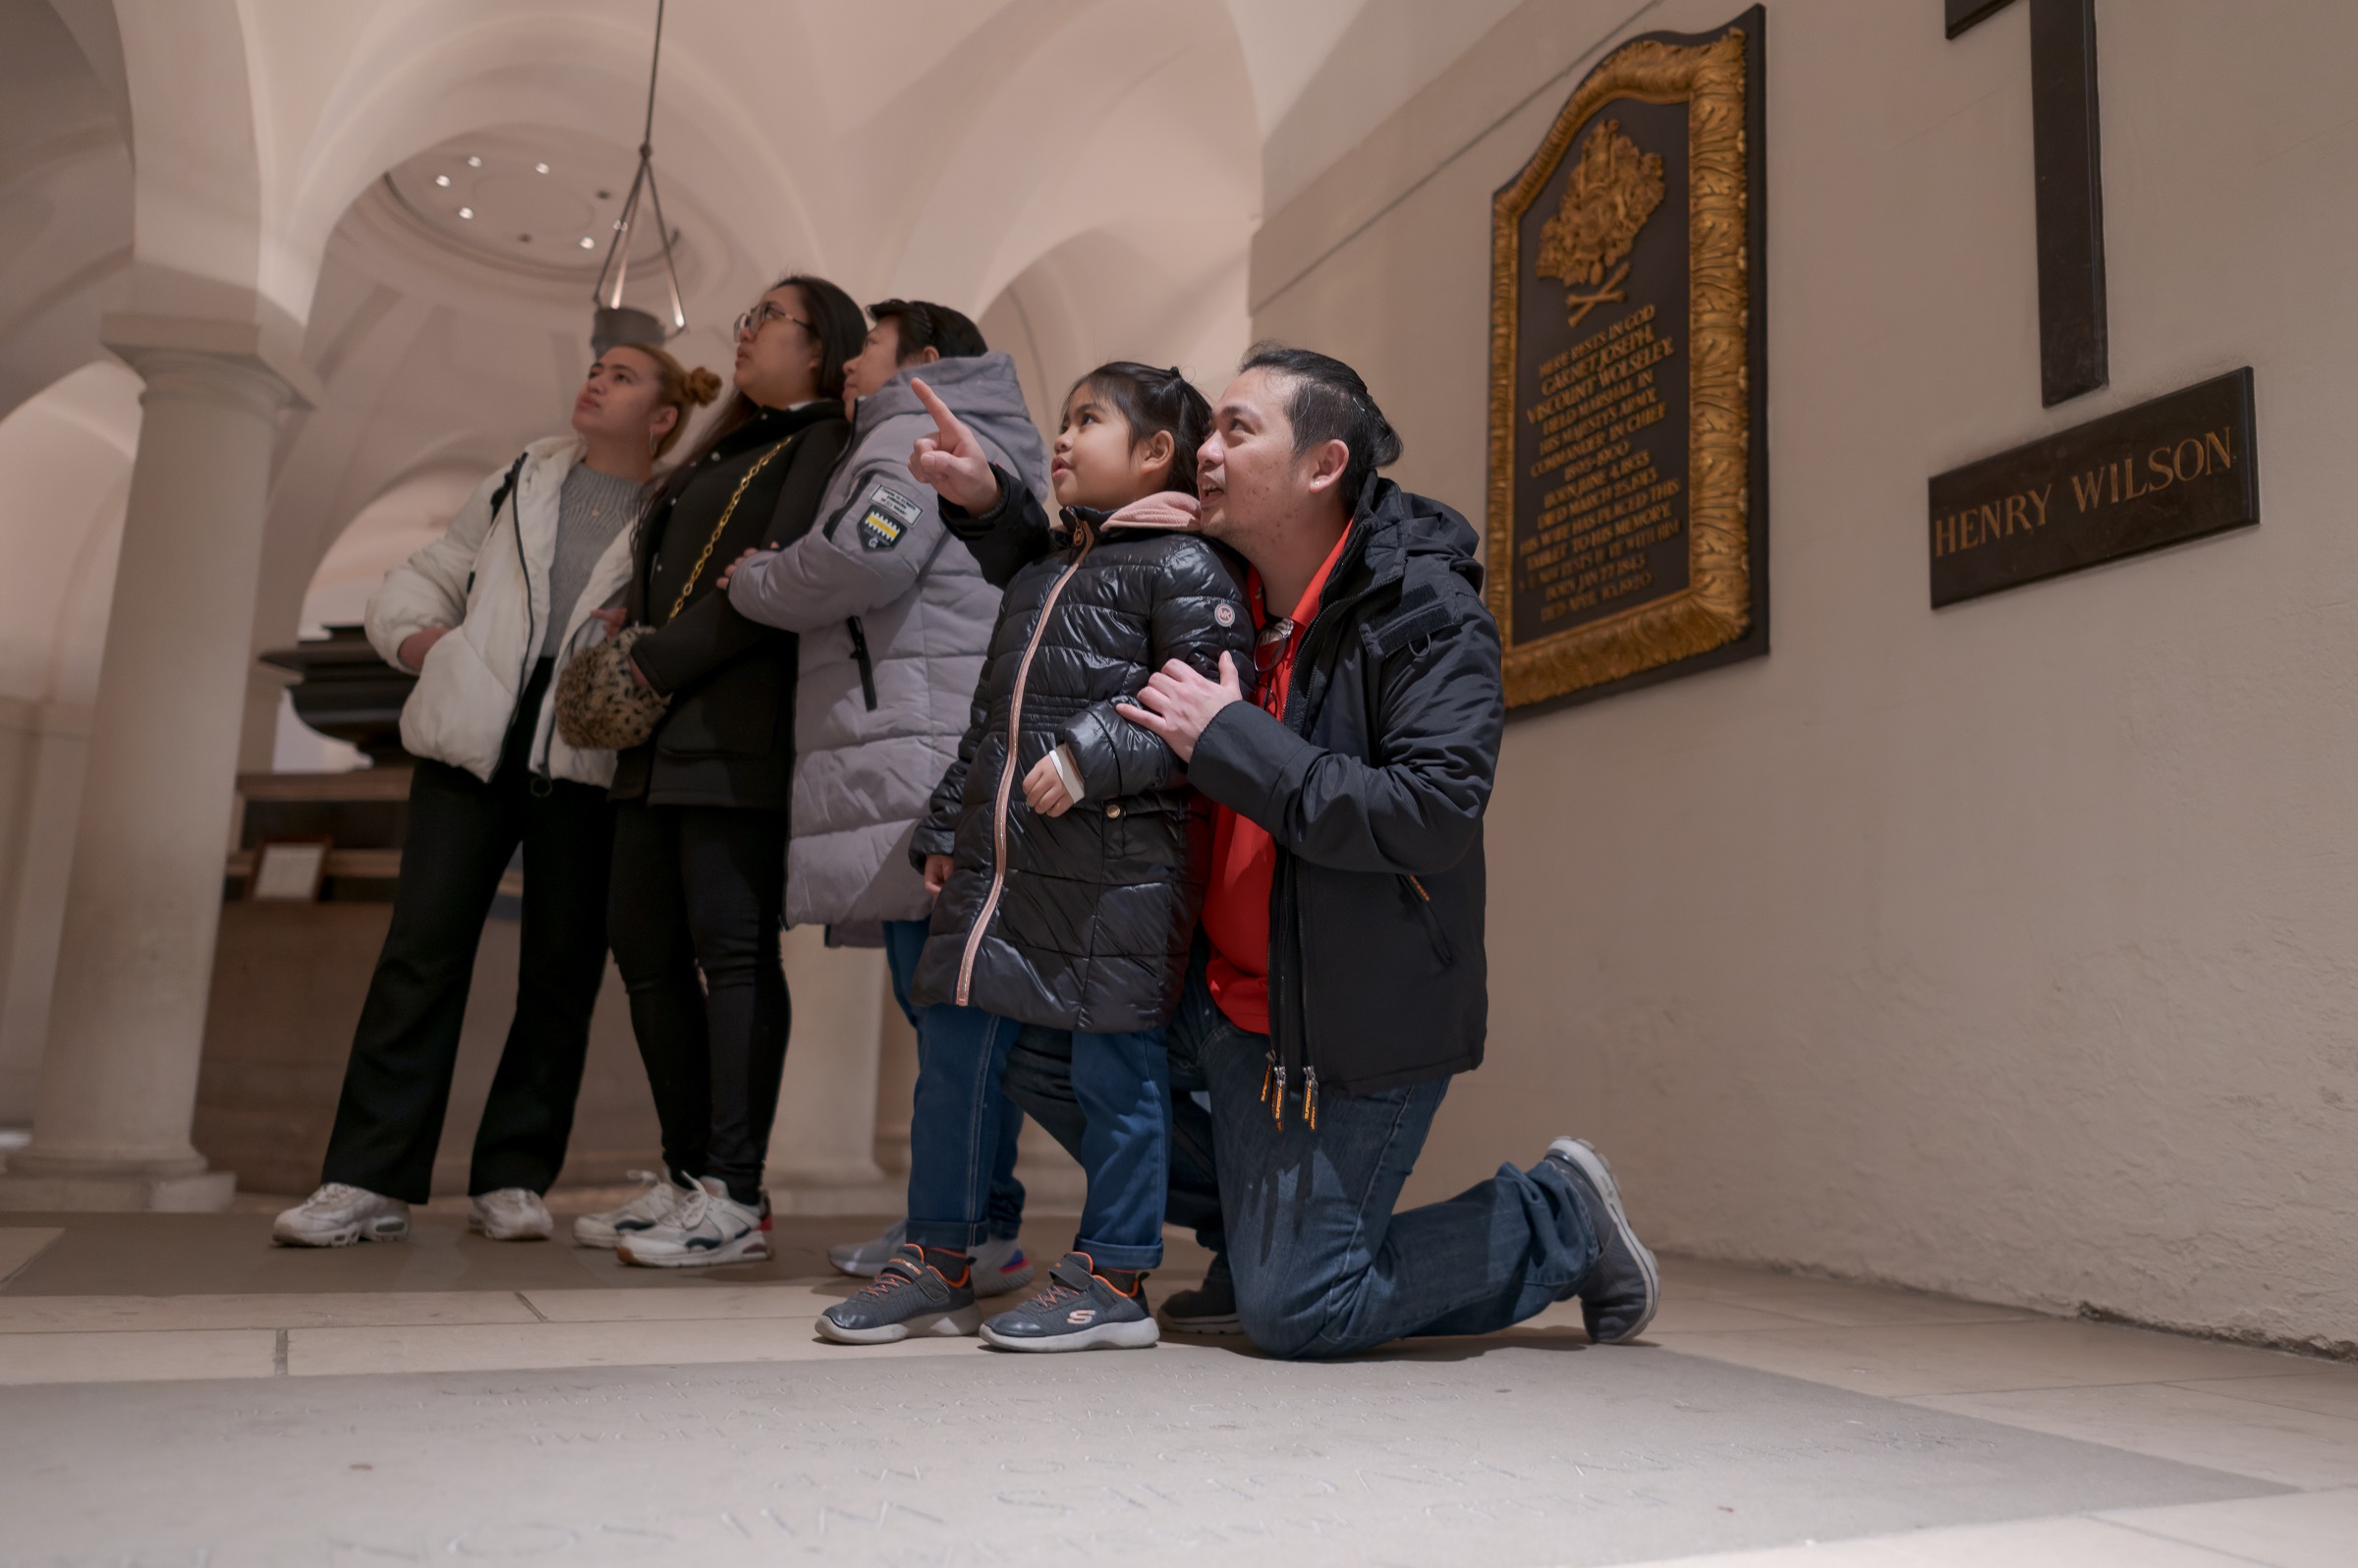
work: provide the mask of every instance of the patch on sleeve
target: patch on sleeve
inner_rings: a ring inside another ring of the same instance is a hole
[[[865,502],[859,526],[860,540],[864,548],[871,551],[891,549],[897,546],[920,516],[922,510],[916,501],[880,482],[872,489]]]

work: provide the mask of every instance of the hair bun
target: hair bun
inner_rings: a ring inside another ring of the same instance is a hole
[[[706,367],[699,366],[692,371],[687,378],[686,387],[687,395],[699,407],[710,404],[722,389],[722,382],[716,373]]]

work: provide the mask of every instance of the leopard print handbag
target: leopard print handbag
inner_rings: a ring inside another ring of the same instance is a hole
[[[628,627],[617,636],[579,652],[566,663],[557,679],[555,727],[568,745],[583,750],[630,750],[647,741],[668,707],[668,698],[637,685],[628,668],[627,655],[634,644],[652,631],[648,626]]]

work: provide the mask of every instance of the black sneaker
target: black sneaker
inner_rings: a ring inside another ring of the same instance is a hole
[[[1244,1332],[1237,1308],[1232,1275],[1225,1255],[1216,1255],[1201,1287],[1168,1295],[1155,1313],[1162,1326],[1173,1332],[1208,1335],[1240,1335]]]
[[[870,1284],[819,1316],[815,1328],[825,1338],[847,1344],[890,1343],[916,1335],[950,1337],[975,1334],[982,1318],[971,1283],[971,1271],[955,1284],[924,1260],[922,1249],[913,1243],[901,1246],[881,1266]]]
[[[1158,1343],[1159,1329],[1143,1301],[1143,1290],[1137,1295],[1124,1294],[1096,1272],[1089,1255],[1070,1252],[1050,1269],[1048,1289],[982,1324],[982,1338],[1000,1349],[1033,1352],[1058,1352],[1101,1348],[1147,1348]]]
[[[1582,1198],[1600,1244],[1600,1256],[1579,1291],[1586,1327],[1594,1344],[1627,1343],[1644,1331],[1659,1305],[1659,1277],[1655,1256],[1635,1237],[1607,1163],[1585,1140],[1562,1138],[1551,1143],[1546,1156],[1566,1171]]]

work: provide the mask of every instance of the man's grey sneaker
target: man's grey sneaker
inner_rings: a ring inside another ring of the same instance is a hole
[[[281,1212],[273,1222],[273,1240],[282,1246],[340,1247],[363,1241],[405,1241],[410,1230],[410,1206],[407,1203],[345,1184],[327,1182],[302,1204]]]
[[[896,1222],[879,1236],[859,1243],[839,1245],[829,1248],[827,1256],[832,1266],[841,1272],[857,1277],[872,1278],[905,1243],[906,1223],[905,1219]]]
[[[972,1276],[975,1293],[982,1297],[999,1295],[1021,1290],[1032,1284],[1036,1271],[1025,1256],[1017,1239],[987,1240],[971,1250]]]
[[[664,1174],[635,1169],[626,1174],[646,1185],[632,1200],[612,1209],[580,1215],[574,1222],[572,1233],[577,1246],[613,1251],[628,1237],[645,1232],[668,1217],[697,1188],[691,1183],[677,1183]]]
[[[767,1234],[761,1228],[762,1213],[758,1205],[740,1204],[729,1197],[724,1183],[716,1177],[703,1177],[699,1186],[666,1219],[622,1241],[616,1253],[623,1263],[660,1267],[699,1267],[765,1260],[769,1255]]]
[[[507,1188],[473,1196],[468,1229],[495,1241],[548,1240],[553,1231],[553,1221],[539,1195],[526,1188]]]
[[[1643,1332],[1655,1316],[1659,1304],[1659,1275],[1655,1256],[1637,1239],[1627,1217],[1618,1189],[1603,1157],[1585,1140],[1561,1137],[1551,1144],[1546,1157],[1564,1168],[1582,1198],[1600,1244],[1600,1256],[1579,1292],[1585,1323],[1593,1343],[1613,1344],[1629,1341]]]
[[[1173,1332],[1211,1335],[1241,1335],[1244,1331],[1237,1308],[1233,1282],[1225,1255],[1217,1255],[1200,1287],[1173,1293],[1165,1298],[1155,1313],[1162,1326]]]
[[[815,1326],[823,1337],[844,1344],[891,1343],[913,1336],[955,1336],[975,1334],[982,1319],[970,1279],[953,1283],[937,1269],[926,1263],[921,1247],[908,1243],[880,1267],[872,1282],[820,1316]]]
[[[1095,1271],[1090,1256],[1069,1252],[1050,1271],[1048,1288],[1015,1308],[982,1323],[981,1337],[1001,1349],[1030,1352],[1058,1352],[1104,1348],[1146,1348],[1157,1343],[1160,1331],[1140,1296],[1125,1295]]]

